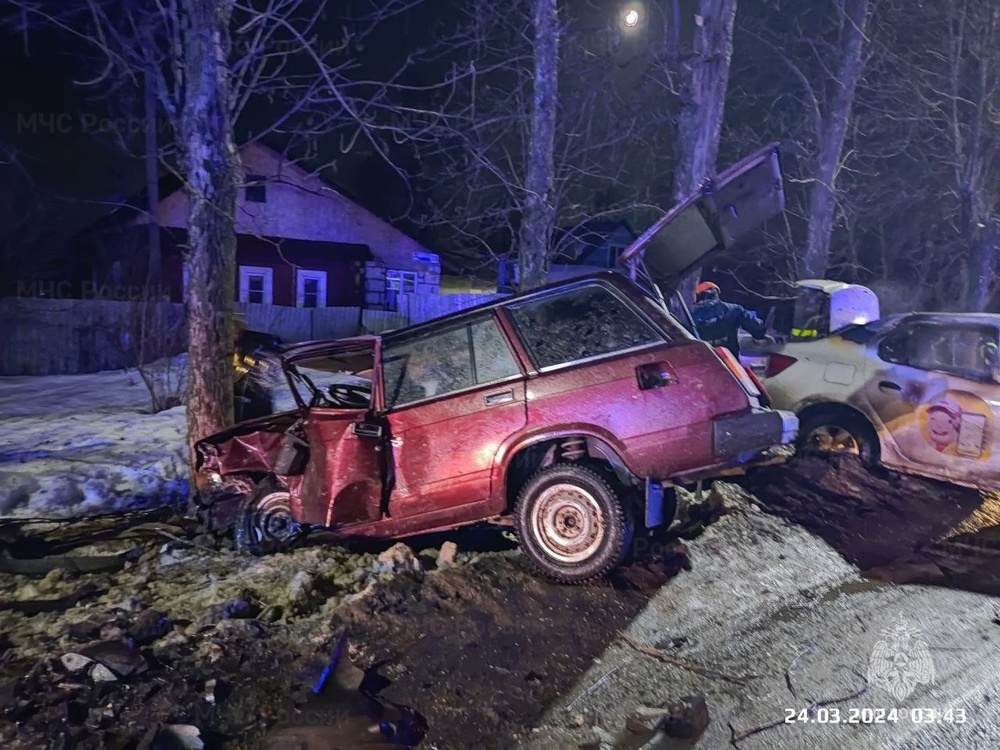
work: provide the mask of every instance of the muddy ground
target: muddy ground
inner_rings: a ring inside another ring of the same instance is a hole
[[[364,549],[316,546],[259,559],[240,556],[212,537],[200,536],[182,518],[164,513],[139,513],[129,517],[56,525],[6,523],[0,530],[7,551],[0,575],[0,748],[168,747],[165,728],[154,742],[158,726],[195,726],[208,748],[300,747],[283,743],[282,727],[308,725],[327,727],[311,748],[408,746],[423,737],[422,748],[504,747],[529,730],[543,708],[567,689],[660,586],[687,563],[682,542],[668,542],[599,584],[573,588],[546,583],[531,572],[512,542],[493,529],[413,541],[412,545]],[[345,661],[363,669],[363,683],[357,685],[351,670],[317,694],[313,690],[345,630],[349,634]],[[707,505],[690,514],[694,534],[714,513]],[[387,719],[396,738],[368,731]],[[104,537],[81,548],[79,542]]]
[[[635,559],[608,581],[584,587],[555,586],[537,578],[497,531],[413,541],[413,554],[405,549],[314,547],[261,559],[244,558],[164,513],[67,527],[2,526],[0,540],[19,559],[0,561],[9,572],[0,574],[0,748],[88,747],[171,747],[164,725],[197,727],[207,748],[386,747],[414,744],[428,748],[510,747],[545,735],[537,729],[562,708],[557,722],[583,733],[601,723],[584,700],[564,710],[596,673],[622,630],[650,615],[651,600],[672,602],[672,588],[692,615],[730,621],[746,599],[743,586],[779,591],[758,546],[761,532],[781,557],[786,542],[800,548],[813,538],[826,562],[808,557],[781,573],[792,598],[779,606],[804,607],[799,591],[817,587],[833,568],[860,581],[858,567],[884,582],[927,583],[989,592],[996,575],[987,527],[997,524],[992,498],[919,480],[872,478],[851,463],[806,458],[744,479],[741,484],[757,498],[737,502],[782,517],[749,529],[724,514],[739,491],[724,484],[688,513],[680,536],[639,540]],[[684,585],[716,557],[744,560],[741,577],[701,596],[680,596]],[[614,695],[621,709],[678,698],[665,680],[657,691],[644,684]],[[319,693],[312,691],[346,630],[349,640],[339,669]],[[288,742],[290,727],[313,725],[311,744]],[[82,548],[73,546],[102,526],[111,539]],[[685,649],[680,633],[675,639],[649,636],[657,647]],[[457,541],[459,552],[453,563],[438,554],[444,541]],[[753,668],[754,654],[745,650],[727,669]],[[575,734],[555,739],[560,748],[594,741]],[[81,555],[105,572],[80,572]],[[632,747],[630,737],[604,746]],[[31,556],[48,555],[44,563],[23,562]],[[676,575],[690,566],[689,548],[697,569]],[[680,614],[657,614],[660,623]]]

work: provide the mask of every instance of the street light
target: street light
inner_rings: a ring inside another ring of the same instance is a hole
[[[630,28],[634,28],[638,25],[640,18],[640,12],[635,8],[628,8],[623,15],[623,21],[625,25]]]

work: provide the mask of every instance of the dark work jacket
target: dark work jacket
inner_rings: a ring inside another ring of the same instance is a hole
[[[766,334],[765,324],[753,312],[739,305],[716,299],[709,299],[696,303],[691,311],[699,337],[713,346],[726,346],[734,355],[739,356],[738,331],[743,328],[756,339],[763,338]]]

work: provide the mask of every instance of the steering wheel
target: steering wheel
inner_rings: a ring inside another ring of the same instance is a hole
[[[348,408],[353,407],[359,408],[368,406],[370,401],[370,391],[364,387],[348,384],[334,384],[328,387],[328,392],[330,399],[334,405]]]
[[[322,393],[317,391],[311,398],[308,405],[311,408],[333,408],[334,406]]]

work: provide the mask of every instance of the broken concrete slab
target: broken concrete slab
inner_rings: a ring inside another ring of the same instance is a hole
[[[990,667],[1000,658],[1000,640],[992,637],[992,599],[936,587],[900,587],[868,582],[825,542],[796,526],[747,506],[726,513],[689,544],[692,569],[677,576],[658,592],[620,640],[612,644],[576,685],[547,711],[539,725],[558,734],[573,714],[601,715],[603,724],[621,735],[635,705],[665,705],[675,696],[705,693],[713,717],[698,744],[708,747],[728,747],[736,735],[743,750],[796,750],[800,748],[863,750],[877,746],[944,749],[964,745],[961,737],[975,736],[981,746],[1000,746],[1000,707],[988,698],[1000,688],[1000,679]],[[869,664],[878,642],[889,639],[899,618],[930,645],[936,683],[915,685],[907,704],[964,709],[965,722],[927,726],[911,723],[785,723],[786,711],[828,700],[846,718],[852,710],[876,709],[899,703],[883,688],[868,682]],[[666,661],[648,654],[651,644],[674,645]],[[529,737],[519,747],[537,748]],[[725,677],[743,678],[739,685]]]

